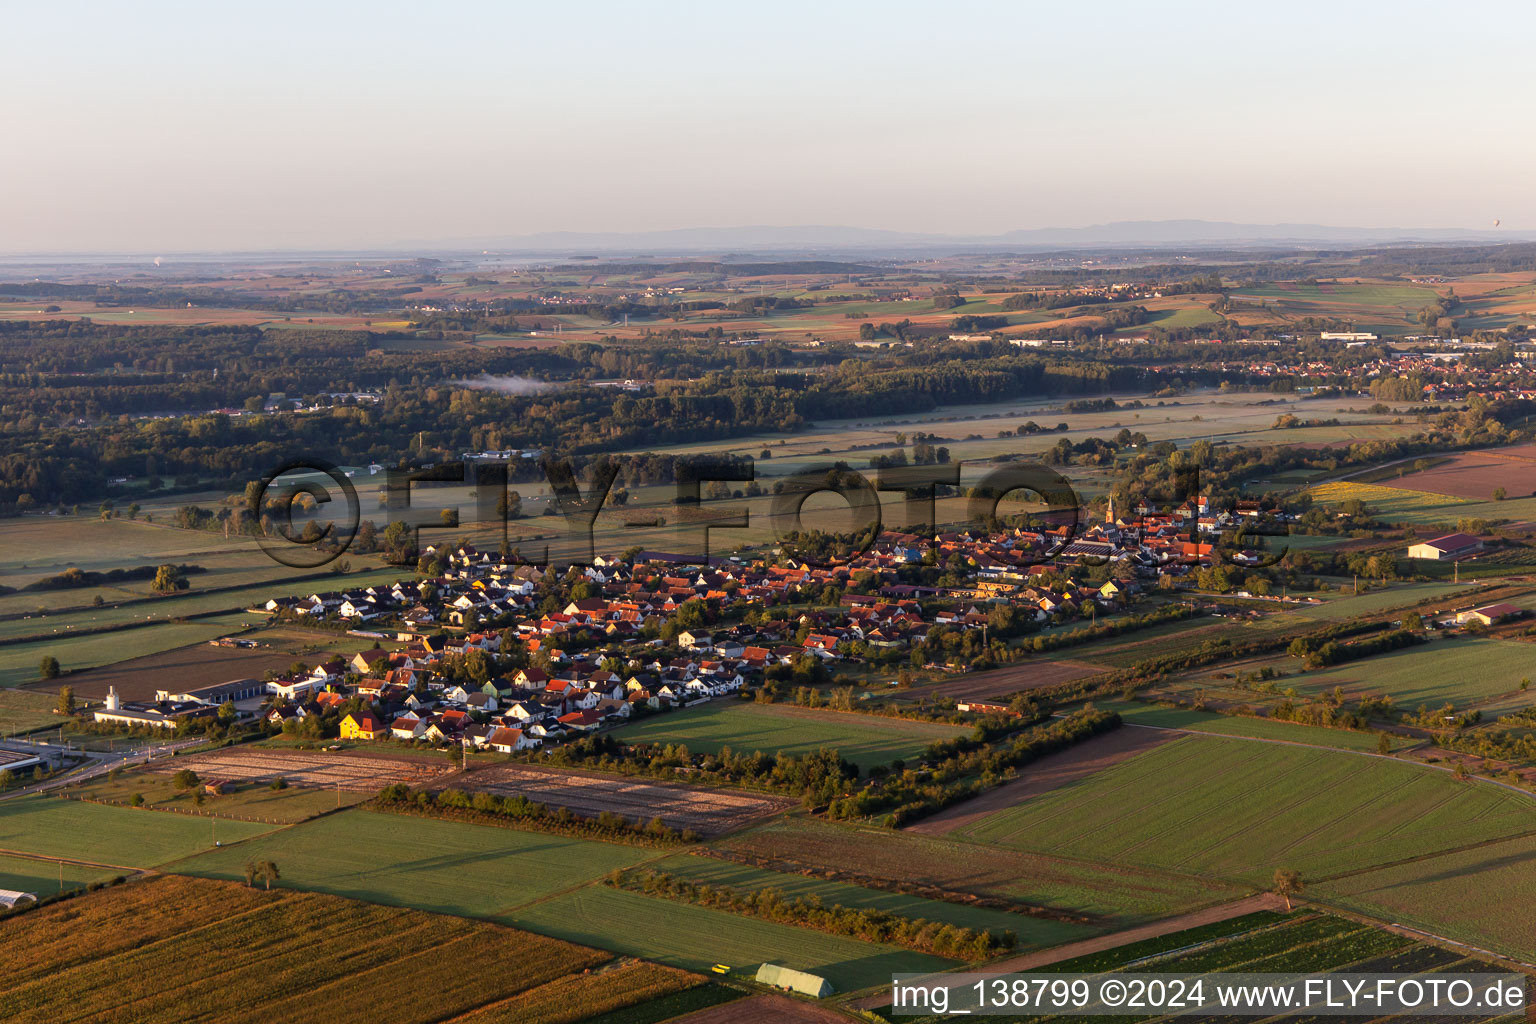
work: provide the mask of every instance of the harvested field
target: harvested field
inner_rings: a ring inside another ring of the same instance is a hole
[[[454,770],[446,764],[380,756],[339,755],[323,752],[293,751],[252,748],[228,748],[157,762],[154,770],[164,774],[190,768],[206,781],[265,782],[281,777],[294,785],[340,788],[352,792],[375,792],[398,782],[418,788]]]
[[[781,996],[763,994],[736,1002],[701,1010],[678,1019],[672,1024],[741,1024],[748,1021],[771,1021],[777,1024],[846,1024],[848,1018],[841,1014],[806,1002]]]
[[[158,689],[177,691],[243,678],[261,678],[268,669],[286,669],[294,660],[291,654],[210,646],[206,643],[198,643],[97,668],[70,674],[67,678],[29,685],[27,689],[56,693],[62,682],[72,686],[77,697],[88,700],[103,700],[112,686],[123,700],[153,700]]]
[[[1523,445],[1514,447],[1459,454],[1451,457],[1446,462],[1421,472],[1410,472],[1395,480],[1395,487],[1485,501],[1495,500],[1495,491],[1501,487],[1508,497],[1522,497],[1536,494],[1536,446]]]
[[[924,695],[940,695],[958,698],[993,699],[1022,691],[1044,689],[1064,684],[1103,671],[1100,667],[1077,661],[1062,660],[1058,661],[1028,661],[1004,668],[967,675],[929,687],[914,688],[914,692],[920,692]]]
[[[990,813],[1012,807],[1039,795],[1086,778],[1131,757],[1173,740],[1177,734],[1171,732],[1161,733],[1151,730],[1120,728],[1040,759],[1023,769],[1021,777],[975,798],[950,807],[907,828],[909,832],[933,835],[944,835],[975,823]]]
[[[706,837],[733,831],[759,819],[796,806],[792,800],[732,790],[692,787],[597,774],[511,764],[479,768],[455,783],[461,788],[507,796],[521,795],[539,803],[566,808],[583,817],[595,817],[604,811],[619,814],[632,821],[645,822],[659,816],[666,825],[680,831],[690,829]]]

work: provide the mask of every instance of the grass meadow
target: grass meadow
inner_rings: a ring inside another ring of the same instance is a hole
[[[1283,685],[1295,686],[1300,692],[1314,694],[1342,687],[1347,697],[1386,693],[1393,697],[1400,710],[1414,710],[1422,704],[1437,707],[1447,703],[1462,707],[1497,698],[1518,696],[1521,680],[1536,675],[1536,646],[1508,640],[1455,638],[1434,640],[1430,643],[1287,677]],[[1528,701],[1536,704],[1536,692],[1527,692]],[[1298,664],[1291,658],[1288,668]]]
[[[233,843],[269,832],[271,826],[240,821],[228,821],[142,809],[112,807],[42,795],[0,801],[0,851],[131,868],[149,868],[213,848],[214,842]]]
[[[1472,587],[1471,583],[1456,584],[1448,583],[1422,582],[1418,583],[1393,583],[1382,589],[1363,590],[1360,594],[1339,592],[1327,597],[1324,603],[1296,609],[1293,614],[1303,619],[1326,621],[1337,621],[1376,614],[1413,605],[1420,601],[1450,597]]]
[[[284,885],[372,902],[481,918],[509,910],[656,856],[652,850],[519,830],[352,809],[277,831],[261,839],[211,852],[175,865],[176,872],[228,880],[242,877],[243,864],[250,858],[272,859],[281,866]]]
[[[109,879],[120,873],[110,868],[93,868],[51,860],[0,854],[0,889],[29,892],[42,899],[53,895],[62,890],[66,890]]]
[[[739,753],[758,751],[804,754],[829,746],[864,769],[915,755],[931,742],[969,733],[962,727],[780,705],[763,705],[732,700],[724,700],[652,717],[619,729],[615,737],[626,743],[682,743],[695,752],[717,752],[727,746]]]

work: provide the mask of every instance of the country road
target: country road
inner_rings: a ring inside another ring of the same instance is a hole
[[[39,782],[0,793],[0,801],[41,794],[103,775],[117,768],[144,764],[157,757],[172,756],[176,751],[205,743],[204,739],[196,738],[170,742],[118,753],[102,753],[86,751],[72,751],[92,759],[92,764],[79,767]]]

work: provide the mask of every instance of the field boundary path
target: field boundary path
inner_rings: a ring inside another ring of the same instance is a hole
[[[1214,924],[1260,911],[1278,911],[1284,908],[1283,899],[1271,893],[1261,893],[1180,915],[986,964],[983,969],[988,973],[1010,973],[1021,972],[1206,925]],[[873,1010],[890,1004],[890,994],[880,993],[853,1003],[859,1009]]]

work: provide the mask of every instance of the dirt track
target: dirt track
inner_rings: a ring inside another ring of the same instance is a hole
[[[958,804],[908,827],[906,831],[934,835],[944,835],[968,825],[991,813],[1016,805],[1034,797],[1087,777],[1136,755],[1152,749],[1176,738],[1174,734],[1162,734],[1149,730],[1120,728],[1062,751],[1047,755],[1021,769],[1021,777],[975,798]]]

